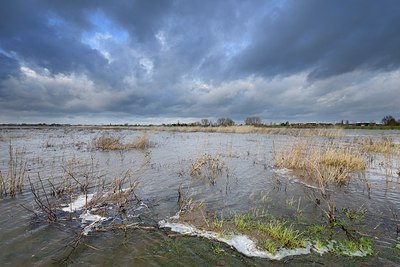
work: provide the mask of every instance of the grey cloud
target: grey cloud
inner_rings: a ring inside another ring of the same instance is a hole
[[[344,2],[311,0],[307,1],[286,1],[282,8],[274,17],[266,16],[257,26],[254,31],[251,44],[236,59],[237,72],[256,73],[262,75],[290,74],[306,70],[311,70],[310,78],[321,78],[353,71],[357,69],[372,70],[388,70],[398,68],[400,63],[400,53],[398,49],[400,45],[400,36],[396,33],[400,23],[400,7],[396,1],[387,0],[383,1],[369,1],[353,0]]]
[[[267,119],[300,120],[374,117],[381,116],[397,108],[399,104],[396,100],[396,87],[392,82],[382,89],[383,95],[375,92],[373,86],[379,86],[374,80],[384,81],[383,77],[395,82],[400,66],[400,37],[397,33],[400,23],[400,5],[395,1],[350,0],[339,4],[335,1],[296,1],[292,0],[250,1],[163,1],[52,1],[48,0],[22,1],[0,1],[0,110],[13,114],[30,112],[40,117],[57,114],[102,116],[106,114],[121,114],[144,117],[209,117],[230,116],[237,120],[253,114]],[[99,41],[99,48],[83,38],[97,33],[107,35]],[[126,34],[123,41],[111,34]],[[108,23],[112,24],[111,30],[101,28]]]
[[[11,57],[9,57],[5,55],[0,52],[0,80],[2,80],[8,78],[12,76],[17,76],[19,72],[19,65],[18,61]]]

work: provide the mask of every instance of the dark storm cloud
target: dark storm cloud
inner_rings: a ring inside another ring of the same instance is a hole
[[[12,58],[0,53],[0,80],[1,80],[14,76],[18,75],[19,71],[19,66],[18,61]]]
[[[340,2],[330,1],[306,0],[308,1],[286,1],[283,7],[273,16],[267,16],[262,19],[253,32],[251,43],[236,59],[237,72],[256,73],[262,75],[289,74],[310,69],[310,78],[321,78],[353,71],[358,69],[375,70],[383,70],[398,69],[400,62],[400,36],[397,31],[400,24],[400,5],[394,0],[375,1],[353,0]]]
[[[138,1],[54,1],[46,0],[24,1],[0,1],[0,112],[11,114],[7,120],[12,121],[17,115],[30,113],[41,118],[57,114],[57,118],[79,116],[100,117],[104,114],[131,117],[188,117],[192,118],[230,116],[240,120],[250,115],[258,115],[268,119],[284,120],[292,118],[305,120],[372,117],[373,119],[395,109],[400,103],[395,97],[398,87],[400,56],[400,37],[397,33],[400,23],[400,5],[395,1],[350,0],[341,2],[309,0],[232,1]],[[376,93],[377,85],[383,93]]]
[[[95,50],[91,49],[80,42],[79,37],[75,35],[78,29],[68,26],[61,28],[57,28],[49,22],[52,10],[43,5],[40,1],[1,1],[0,22],[2,26],[0,29],[0,48],[9,53],[15,53],[21,61],[47,69],[54,73],[72,72],[78,70],[95,72],[97,67],[106,64],[104,58]]]

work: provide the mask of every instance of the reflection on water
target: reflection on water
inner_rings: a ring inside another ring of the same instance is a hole
[[[129,171],[131,181],[137,181],[141,184],[135,191],[136,196],[147,206],[140,210],[137,206],[127,209],[127,217],[123,220],[140,225],[156,225],[160,221],[178,213],[180,193],[196,202],[204,202],[208,212],[216,212],[228,217],[232,214],[251,211],[268,214],[304,225],[325,222],[326,217],[315,203],[320,194],[316,188],[305,183],[291,171],[278,170],[273,167],[274,148],[294,138],[289,136],[248,134],[148,132],[148,137],[154,145],[147,150],[105,151],[94,150],[91,146],[92,139],[102,135],[103,130],[55,128],[51,129],[2,129],[0,143],[0,169],[5,176],[9,167],[9,147],[23,151],[23,157],[27,165],[27,174],[34,183],[38,181],[38,173],[44,182],[50,181],[55,185],[62,185],[68,169],[83,182],[85,174],[90,174],[89,193],[96,192],[102,183],[107,183],[118,177],[123,177]],[[315,253],[289,258],[279,262],[255,258],[248,258],[220,243],[195,237],[173,236],[167,231],[156,228],[152,230],[112,228],[102,231],[95,231],[84,237],[72,252],[73,242],[77,239],[82,228],[78,220],[68,220],[68,216],[51,224],[44,219],[35,217],[31,211],[36,208],[27,180],[22,193],[13,198],[4,197],[0,201],[0,262],[4,265],[40,265],[66,263],[79,266],[83,265],[186,266],[229,265],[274,265],[292,264],[297,265],[323,264],[350,265],[399,265],[400,250],[394,248],[399,234],[400,214],[400,182],[396,172],[398,158],[392,158],[393,168],[389,173],[382,163],[386,159],[376,154],[365,174],[360,174],[347,185],[334,189],[330,193],[335,202],[337,213],[343,215],[346,209],[366,209],[364,220],[351,224],[363,235],[372,237],[376,253],[372,257],[362,258],[339,257],[329,254],[319,255]],[[225,170],[212,184],[205,180],[190,175],[191,167],[198,158],[205,155],[215,156],[223,162]],[[396,143],[400,143],[400,133],[393,131],[346,131],[343,142],[367,136],[378,138],[388,134]],[[119,131],[109,130],[109,135],[121,137],[124,142],[129,142],[140,136],[141,132],[125,130]]]

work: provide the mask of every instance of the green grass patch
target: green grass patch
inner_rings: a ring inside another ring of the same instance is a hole
[[[334,252],[338,254],[352,256],[359,254],[366,255],[372,255],[373,251],[372,244],[372,240],[368,238],[363,237],[358,240],[340,241],[333,245]]]

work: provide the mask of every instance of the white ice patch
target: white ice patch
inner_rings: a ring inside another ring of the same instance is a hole
[[[79,217],[81,220],[82,218],[82,224],[84,224],[90,222],[91,222],[90,224],[84,227],[83,231],[83,235],[87,235],[90,232],[96,227],[100,225],[102,221],[108,220],[110,218],[103,217],[99,215],[97,215],[91,214],[88,210],[86,213],[82,213]]]
[[[86,204],[86,203],[90,202],[94,195],[95,194],[88,194],[86,195],[81,195],[73,202],[67,205],[69,206],[62,208],[62,210],[68,212],[73,212],[82,209]],[[87,197],[87,199],[85,198]]]
[[[84,227],[83,231],[83,235],[86,235],[93,230],[93,229],[101,224],[101,222],[107,220],[108,218],[97,215],[92,214],[88,211],[86,211],[79,216],[83,225],[89,223],[89,224]],[[81,195],[73,202],[62,208],[63,211],[68,212],[73,212],[81,210],[85,205],[91,201],[94,195],[95,194],[89,194],[85,195]]]
[[[79,217],[81,220],[82,218],[82,223],[90,222],[101,221],[108,219],[99,215],[94,215],[87,211],[86,213],[82,213]]]
[[[257,249],[256,244],[250,238],[245,235],[234,235],[227,237],[215,232],[199,230],[193,226],[185,224],[179,223],[174,223],[163,220],[159,222],[160,228],[170,228],[172,232],[177,232],[182,234],[194,236],[198,236],[223,242],[234,248],[239,252],[247,256],[251,257],[255,257],[266,258],[274,260],[280,260],[285,257],[290,256],[306,254],[310,253],[312,245],[308,243],[306,248],[301,248],[289,250],[290,249],[280,249],[277,253],[273,254]]]

